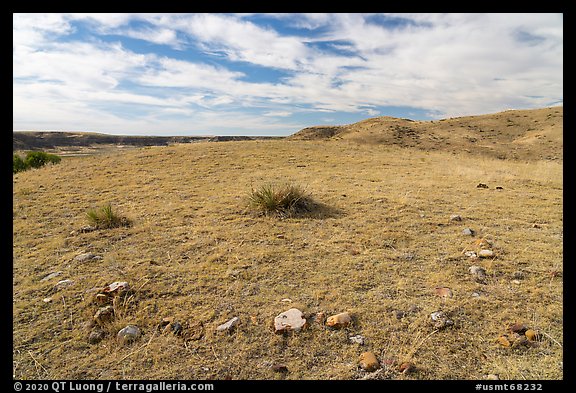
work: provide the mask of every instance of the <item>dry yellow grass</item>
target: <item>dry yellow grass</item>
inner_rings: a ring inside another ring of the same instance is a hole
[[[191,144],[138,149],[87,157],[65,157],[60,164],[20,173],[13,176],[13,375],[19,379],[354,379],[365,377],[357,362],[360,353],[372,350],[383,365],[388,358],[397,360],[374,377],[384,379],[485,379],[488,374],[498,374],[501,379],[563,379],[563,282],[562,161],[505,161],[488,157],[348,142],[283,140]],[[288,181],[306,187],[316,201],[331,208],[318,217],[281,219],[253,215],[246,207],[247,192],[263,183]],[[84,325],[98,309],[89,290],[115,281],[128,281],[134,291],[120,303],[107,337],[98,344],[89,345]],[[348,310],[354,322],[343,330],[330,330],[317,323],[292,336],[275,335],[269,326],[276,315],[295,306],[310,316],[322,311],[327,316]],[[133,226],[82,233],[87,210],[109,204],[133,221]],[[521,322],[542,334],[539,347],[504,348],[495,341],[513,322]],[[491,242],[496,258],[471,261],[461,253],[481,237]],[[140,327],[144,335],[131,346],[119,346],[114,334],[129,323]],[[157,328],[163,317],[172,317],[183,324],[184,337],[160,333]],[[438,331],[430,322],[430,313],[440,310],[450,315],[455,325]],[[489,275],[485,284],[474,282],[468,270],[471,265],[481,265]],[[233,333],[215,333],[216,327],[237,315],[241,322]],[[79,263],[73,257],[89,251],[104,258]],[[401,374],[396,366],[408,360],[417,367],[413,373]],[[450,287],[454,297],[442,299],[434,293],[437,286]],[[71,279],[73,284],[54,293],[56,281]],[[359,334],[365,338],[365,345],[350,343],[347,337]],[[59,277],[43,282],[39,280],[54,271],[63,271]],[[274,372],[274,364],[285,364],[289,372]],[[466,226],[476,230],[474,238],[461,233]],[[407,311],[406,317],[397,320],[395,310]],[[450,221],[451,214],[460,214],[464,221]],[[523,271],[523,277],[514,283],[516,271]],[[490,188],[476,188],[481,181]]]

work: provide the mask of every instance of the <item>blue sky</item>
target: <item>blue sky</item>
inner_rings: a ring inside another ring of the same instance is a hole
[[[347,124],[377,116],[390,116],[424,120],[562,105],[563,101],[563,14],[344,14],[105,14],[13,14],[13,130],[45,130],[88,131],[130,135],[289,135],[307,126]]]

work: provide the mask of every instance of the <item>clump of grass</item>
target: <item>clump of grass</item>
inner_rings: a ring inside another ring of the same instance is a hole
[[[265,216],[275,216],[283,218],[293,217],[307,213],[311,211],[314,205],[312,198],[303,188],[297,185],[291,184],[276,185],[272,184],[265,184],[256,189],[252,189],[248,196],[248,202],[250,207]]]
[[[118,215],[113,212],[111,204],[107,204],[99,209],[95,209],[89,210],[86,214],[89,221],[91,225],[97,229],[106,229],[122,227],[131,225],[131,220],[123,216]]]

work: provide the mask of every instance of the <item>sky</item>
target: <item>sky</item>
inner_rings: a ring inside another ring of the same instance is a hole
[[[64,14],[47,13],[43,14],[13,14],[13,130],[87,131],[123,135],[255,135],[286,136],[308,126],[350,124],[370,117],[388,116],[425,120],[492,113],[510,109],[533,109],[563,104],[563,15],[538,13],[520,14],[367,14],[357,13],[271,14],[127,14]]]

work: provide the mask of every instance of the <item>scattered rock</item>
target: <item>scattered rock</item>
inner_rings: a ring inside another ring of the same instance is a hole
[[[524,333],[527,339],[531,341],[538,341],[540,340],[540,336],[537,332],[532,329],[529,329]]]
[[[494,256],[494,252],[492,250],[484,249],[483,249],[478,252],[478,256],[481,258],[487,258],[492,257]]]
[[[72,285],[74,281],[69,279],[64,280],[60,281],[55,285],[54,290],[58,291],[64,288],[68,287]]]
[[[414,372],[416,369],[415,365],[413,363],[409,362],[404,362],[399,366],[398,370],[403,374],[406,374]]]
[[[406,316],[406,312],[401,310],[395,310],[392,312],[395,318],[399,320],[405,317]]]
[[[511,282],[516,285],[520,285],[521,283],[521,281],[516,279],[514,280],[511,281]]]
[[[226,332],[224,331],[231,332],[237,326],[239,322],[239,318],[237,317],[233,317],[233,318],[229,320],[223,324],[219,325],[216,329],[216,331],[221,332]]]
[[[279,239],[285,239],[285,235],[283,234],[278,234],[276,237]]]
[[[472,259],[476,259],[477,257],[477,256],[476,252],[472,251],[466,251],[465,250],[464,255]]]
[[[86,233],[91,232],[96,230],[96,227],[90,226],[85,226],[79,229],[80,234],[81,233]]]
[[[515,279],[520,280],[525,278],[525,273],[522,271],[515,271],[512,276],[514,280]]]
[[[451,298],[453,297],[453,293],[450,288],[446,287],[436,287],[435,290],[436,295],[445,298]]]
[[[281,302],[287,303],[291,303],[292,301],[292,299],[288,298],[283,298],[285,299],[281,299]]]
[[[535,222],[532,226],[532,228],[541,228],[541,225],[536,223]]]
[[[307,322],[302,312],[296,308],[292,308],[276,316],[274,320],[274,325],[275,333],[282,333],[294,331],[299,331],[306,326]]]
[[[181,335],[183,327],[182,326],[179,322],[174,322],[170,324],[170,328],[173,334],[176,335]]]
[[[498,337],[497,342],[501,345],[505,347],[510,347],[511,345],[509,338],[507,335],[502,335]]]
[[[96,344],[100,342],[105,337],[106,333],[105,331],[99,328],[95,328],[97,329],[92,330],[89,335],[88,338],[88,342],[91,344]]]
[[[474,277],[477,282],[483,283],[487,277],[485,269],[479,266],[474,265],[469,268],[469,271]]]
[[[107,323],[111,322],[113,320],[114,316],[114,308],[111,306],[107,306],[99,309],[94,316],[94,320],[98,325],[103,326]]]
[[[40,280],[42,282],[47,281],[60,275],[61,273],[62,275],[62,271],[59,271],[51,273],[44,277]]]
[[[273,365],[272,366],[271,368],[273,372],[286,373],[288,372],[288,369],[286,365],[284,364],[277,363]]]
[[[359,364],[362,369],[369,372],[373,371],[379,368],[381,366],[380,365],[374,353],[372,352],[364,352],[360,355],[359,360]]]
[[[133,325],[129,325],[119,331],[117,335],[118,338],[122,343],[127,344],[136,340],[140,337],[141,333],[139,328],[137,326]]]
[[[109,303],[110,299],[107,295],[99,293],[94,296],[94,302],[100,305],[105,305],[103,304]]]
[[[498,190],[503,190],[503,187],[499,186],[496,186],[495,189]]]
[[[509,324],[508,329],[513,333],[524,334],[528,329],[525,324],[521,323],[520,323]]]
[[[53,300],[52,297],[46,297],[48,298],[44,298],[43,301],[45,303],[49,303]]]
[[[460,215],[454,214],[450,216],[450,221],[462,221],[462,217]]]
[[[488,374],[486,377],[487,380],[500,380],[499,376],[496,374]]]
[[[462,232],[463,235],[473,236],[475,233],[475,231],[473,229],[469,228],[465,228]]]
[[[126,282],[114,282],[109,285],[103,288],[102,292],[105,294],[113,295],[114,296],[118,294],[121,294],[128,291],[130,288],[128,283]]]
[[[436,311],[438,312],[433,312],[430,316],[432,320],[434,323],[434,327],[437,329],[441,329],[454,325],[454,322],[442,311]]]
[[[356,335],[354,336],[350,336],[349,338],[350,342],[355,343],[360,345],[364,345],[364,340],[366,339],[362,336],[360,335]]]
[[[482,183],[480,183],[475,187],[479,188],[483,188],[487,189],[489,188],[486,184]]]
[[[471,293],[471,297],[476,298],[486,297],[487,295],[488,294],[482,291],[475,291]]]
[[[351,322],[352,320],[350,315],[348,312],[344,312],[329,317],[326,322],[326,326],[334,328],[340,328],[348,326]]]
[[[74,256],[74,260],[81,263],[89,261],[95,259],[100,260],[104,258],[101,256],[96,255],[90,252],[87,253],[84,253],[76,256],[75,258]]]

